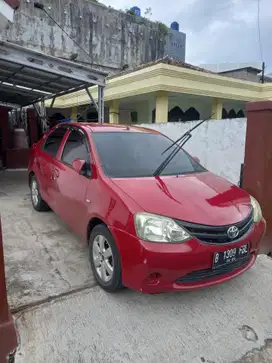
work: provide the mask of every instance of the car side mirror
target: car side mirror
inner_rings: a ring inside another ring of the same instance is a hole
[[[72,162],[72,166],[74,170],[80,174],[82,174],[82,173],[84,169],[84,165],[85,167],[86,162],[85,160],[77,159],[76,159]]]
[[[193,158],[196,162],[200,164],[200,159],[197,157],[193,157]]]

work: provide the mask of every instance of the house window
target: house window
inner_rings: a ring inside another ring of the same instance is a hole
[[[191,107],[185,112],[184,117],[184,121],[192,121],[199,120],[200,118],[200,113],[193,107]]]
[[[184,113],[180,107],[176,106],[175,107],[171,109],[171,110],[168,114],[168,122],[178,122],[183,121],[184,115]]]
[[[244,111],[243,110],[239,110],[237,113],[237,118],[244,118],[245,116]]]
[[[222,110],[222,119],[227,119],[228,117],[228,113],[224,107]]]
[[[180,107],[176,106],[169,112],[168,117],[168,122],[182,122],[199,120],[200,118],[200,114],[194,107],[190,107],[186,112],[183,112],[183,111]]]
[[[152,114],[152,123],[155,123],[156,113],[156,109],[153,109]]]
[[[228,118],[231,119],[232,119],[237,117],[236,113],[234,109],[231,109],[229,112]]]
[[[138,113],[136,111],[132,111],[131,114],[131,119],[132,123],[137,123],[138,121]]]

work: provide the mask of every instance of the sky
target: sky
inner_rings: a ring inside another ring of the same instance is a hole
[[[260,65],[263,60],[266,64],[266,73],[272,73],[272,0],[259,0],[260,12],[260,21],[261,47],[260,47],[258,27],[258,0],[184,0],[180,1],[174,0],[136,0],[132,2],[125,0],[101,0],[105,5],[109,5],[117,9],[125,10],[133,6],[137,6],[141,8],[143,12],[151,6],[152,12],[151,20],[160,21],[169,26],[174,20],[180,23],[180,31],[187,33],[186,58],[186,62],[198,65],[206,63],[222,63],[227,62],[236,63],[259,62]]]

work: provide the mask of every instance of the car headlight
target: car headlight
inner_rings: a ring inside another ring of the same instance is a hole
[[[257,223],[262,219],[262,211],[260,206],[258,202],[254,197],[250,196],[252,208],[253,208],[253,214],[254,222]]]
[[[138,237],[146,241],[152,242],[165,243],[177,243],[185,241],[191,237],[188,232],[178,225],[175,221],[170,218],[165,217],[148,213],[135,213],[135,226]]]

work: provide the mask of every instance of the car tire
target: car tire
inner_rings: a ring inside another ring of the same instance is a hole
[[[31,199],[33,207],[36,211],[43,212],[41,211],[46,211],[50,210],[50,209],[46,202],[42,199],[39,189],[39,185],[36,177],[33,175],[31,178],[30,186],[31,194]]]
[[[99,286],[107,292],[114,293],[125,287],[122,284],[122,276],[120,255],[115,241],[111,233],[106,226],[101,224],[95,227],[92,231],[90,235],[89,242],[89,257],[94,276],[96,281]]]

